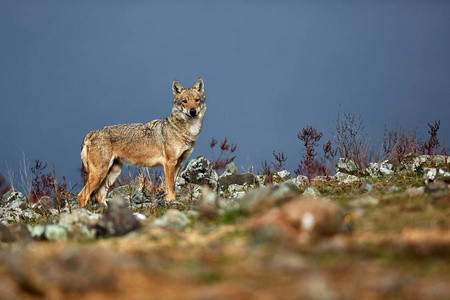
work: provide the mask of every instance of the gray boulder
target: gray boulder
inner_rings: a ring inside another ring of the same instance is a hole
[[[347,158],[344,158],[340,157],[338,161],[335,168],[336,173],[343,173],[353,175],[361,175],[362,173],[361,169],[351,160]]]
[[[217,188],[217,184],[218,176],[216,172],[213,168],[212,164],[209,160],[201,156],[194,159],[190,160],[180,173],[179,176],[183,178],[187,183],[191,183],[201,185],[206,185],[214,190]]]
[[[16,207],[24,208],[27,206],[28,202],[27,198],[20,192],[16,190],[8,190],[3,196],[1,200],[1,205],[4,206],[9,206],[12,202],[16,203],[13,205]]]
[[[432,168],[450,167],[450,156],[440,155],[421,155],[417,156],[410,154],[403,158],[405,159],[401,162],[403,170],[407,172],[423,172],[423,169],[427,167]]]
[[[247,190],[257,187],[258,183],[257,179],[255,175],[250,173],[241,174],[221,175],[218,181],[218,194],[225,198],[242,198]]]
[[[387,160],[384,161],[379,163],[371,163],[366,167],[365,172],[367,174],[372,178],[375,179],[380,178],[384,176],[392,175],[394,172],[394,165]]]
[[[341,172],[337,172],[333,177],[334,179],[340,183],[344,183],[344,184],[357,182],[361,179],[357,176],[346,173]]]

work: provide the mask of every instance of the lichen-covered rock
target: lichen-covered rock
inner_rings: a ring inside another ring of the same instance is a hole
[[[428,167],[429,168],[446,168],[450,167],[450,156],[440,155],[423,155],[417,156],[410,154],[408,154],[401,163],[403,169],[407,172],[418,172],[422,173],[424,168]]]
[[[187,183],[192,183],[202,185],[207,185],[211,188],[215,190],[217,188],[217,184],[218,176],[216,172],[213,168],[212,164],[209,160],[201,156],[194,159],[190,160],[180,173],[179,176],[183,178]]]
[[[126,200],[122,197],[118,195],[115,195],[110,202],[109,200],[108,206],[105,210],[102,218],[94,227],[97,232],[97,237],[121,236],[140,228],[141,226],[140,222],[136,218],[128,207]]]
[[[425,183],[432,182],[434,181],[437,175],[437,169],[435,168],[423,168],[423,176],[425,180]]]
[[[291,179],[291,176],[289,171],[285,170],[280,170],[282,171],[275,172],[270,174],[265,177],[265,181],[264,183],[265,185],[272,184],[279,184],[283,182]]]
[[[235,164],[234,163],[230,163],[226,165],[225,169],[223,174],[230,175],[235,174],[239,171],[238,170]]]
[[[21,218],[24,220],[30,221],[31,220],[35,220],[41,218],[42,216],[34,211],[35,210],[29,209],[28,208],[23,210],[22,209]]]
[[[289,171],[285,170],[281,170],[281,171],[276,172],[277,176],[283,181],[285,181],[291,179],[291,175]]]
[[[344,184],[357,182],[361,180],[358,176],[353,175],[345,173],[339,172],[333,176],[334,179],[340,183],[344,183]]]
[[[361,175],[362,173],[361,169],[351,160],[346,158],[342,158],[341,156],[338,161],[335,168],[336,173],[343,173],[353,175]]]
[[[10,203],[14,201],[18,203],[22,203],[26,206],[28,203],[28,202],[25,196],[20,192],[16,190],[8,190],[3,196],[1,200],[1,205],[4,206],[8,206]],[[20,204],[16,207],[22,206],[22,204]]]
[[[20,222],[22,214],[22,209],[18,208],[0,208],[0,217],[1,223],[5,224],[12,223]]]
[[[291,182],[293,183],[299,188],[306,186],[309,184],[309,180],[307,176],[301,175],[299,175],[295,177],[286,181],[287,182]]]
[[[257,183],[256,176],[250,173],[241,174],[221,175],[218,181],[218,193],[221,197],[228,198],[242,198],[247,190],[257,187]]]
[[[394,165],[387,160],[384,161],[379,163],[371,163],[366,167],[365,172],[367,174],[372,178],[375,179],[380,178],[384,176],[391,175],[394,173]]]

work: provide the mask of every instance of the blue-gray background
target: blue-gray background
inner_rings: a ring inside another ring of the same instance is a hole
[[[77,169],[81,164],[79,156],[81,141],[88,131],[119,123],[145,122],[163,118],[170,114],[173,98],[171,88],[172,80],[176,78],[186,87],[191,87],[199,76],[204,77],[208,108],[203,128],[192,156],[212,156],[209,146],[212,136],[221,141],[224,137],[238,145],[236,163],[242,170],[252,166],[260,170],[262,159],[272,160],[272,150],[285,151],[288,169],[293,171],[300,158],[301,145],[296,135],[301,128],[310,125],[324,132],[324,139],[331,139],[339,104],[344,112],[351,111],[363,117],[368,135],[374,141],[382,139],[384,126],[417,127],[426,139],[427,123],[441,119],[440,139],[450,146],[450,1],[166,1],[5,1],[0,2],[0,127],[2,135],[0,163],[0,173],[5,173],[6,162],[17,176],[23,152],[31,163],[36,158],[55,165],[58,177],[64,173],[72,185],[81,181]]]

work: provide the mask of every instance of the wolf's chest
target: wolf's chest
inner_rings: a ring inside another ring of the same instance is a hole
[[[193,118],[193,119],[188,121],[187,124],[187,128],[190,134],[193,136],[197,137],[199,134],[201,129],[202,121],[200,118]]]

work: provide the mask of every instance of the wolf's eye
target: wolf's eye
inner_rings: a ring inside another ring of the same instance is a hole
[[[198,103],[200,100],[198,99],[194,100]]]
[[[187,100],[181,100],[183,101],[181,102],[186,104],[187,102]]]

